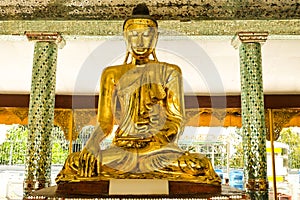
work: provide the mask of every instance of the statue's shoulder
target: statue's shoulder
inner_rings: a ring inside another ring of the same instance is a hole
[[[182,73],[181,68],[177,65],[165,62],[158,62],[164,65],[165,66],[166,66],[171,69],[174,70],[179,71],[177,72]]]
[[[102,74],[114,74],[116,75],[128,70],[128,69],[132,68],[132,65],[128,64],[123,64],[119,65],[109,66],[105,68],[104,67]]]
[[[128,64],[122,64],[124,65],[120,65],[108,66],[104,68],[104,71],[108,71],[119,70]]]

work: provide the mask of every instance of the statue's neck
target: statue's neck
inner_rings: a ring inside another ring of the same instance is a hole
[[[137,65],[142,65],[148,63],[150,60],[148,57],[147,58],[139,59],[137,59],[133,58],[132,63],[132,64]]]

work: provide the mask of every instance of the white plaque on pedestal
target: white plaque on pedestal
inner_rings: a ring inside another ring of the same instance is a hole
[[[109,183],[109,195],[168,195],[169,193],[168,180],[152,179],[111,179]]]

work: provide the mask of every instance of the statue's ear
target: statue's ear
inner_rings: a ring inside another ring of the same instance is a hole
[[[156,40],[158,40],[159,32],[156,32],[155,37]]]
[[[156,47],[158,40],[159,32],[157,32],[154,36],[155,41],[154,48]]]
[[[128,60],[130,53],[127,49],[125,57],[123,64],[128,64]]]
[[[152,53],[151,53],[153,57],[154,60],[157,61],[159,60],[157,59],[155,49],[153,49]]]

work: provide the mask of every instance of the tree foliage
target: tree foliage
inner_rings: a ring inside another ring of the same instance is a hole
[[[300,169],[300,135],[291,128],[286,128],[281,131],[281,133],[278,142],[281,142],[286,144],[289,145],[289,168],[292,169]],[[230,168],[243,168],[244,164],[243,155],[243,144],[241,140],[241,134],[239,129],[238,128],[236,134],[233,134],[229,137],[231,137],[231,145],[232,143],[234,150],[235,148],[235,152],[232,156],[231,154],[230,163]]]
[[[66,140],[64,136],[64,132],[58,127],[54,127],[52,131],[52,164],[63,164],[65,161],[69,153],[69,144]]]
[[[27,126],[19,125],[13,125],[7,132],[5,141],[0,145],[0,165],[8,165],[25,164],[25,157],[27,153],[27,143],[28,131]],[[65,139],[63,131],[58,127],[54,127],[51,134],[52,142],[52,164],[63,164],[69,153],[68,148],[68,144]]]
[[[292,128],[286,128],[281,131],[278,141],[286,144],[289,145],[289,168],[292,169],[300,169],[300,135],[296,132],[294,132]]]
[[[241,133],[241,129],[239,129],[237,128],[235,132],[236,133],[230,134],[230,137],[231,145],[233,145],[233,148],[235,152],[231,155],[229,163],[229,167],[232,168],[238,168],[240,169],[244,167],[243,150],[243,146]]]
[[[24,126],[14,125],[7,131],[6,138],[6,139],[0,146],[0,164],[3,165],[10,165],[23,164],[25,163],[26,147],[28,131]]]

